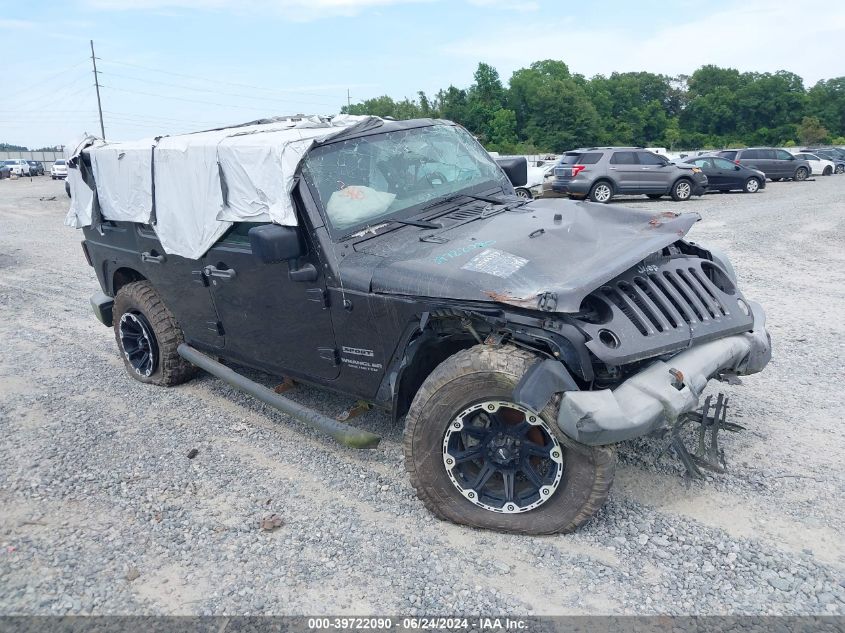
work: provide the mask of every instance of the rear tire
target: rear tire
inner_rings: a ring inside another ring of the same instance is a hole
[[[513,388],[538,357],[524,350],[509,346],[496,347],[479,345],[450,356],[429,375],[414,398],[406,419],[404,438],[405,465],[417,495],[431,512],[439,518],[463,525],[512,533],[533,535],[571,532],[583,525],[604,503],[612,484],[615,466],[615,450],[611,447],[590,447],[572,441],[557,428],[556,420],[559,398],[555,398],[538,414],[512,404]],[[500,436],[526,424],[533,420],[526,441],[502,448]],[[511,497],[501,492],[501,510],[490,509],[489,487],[500,486],[502,491],[507,489],[506,475],[510,481]],[[466,468],[472,477],[497,469],[482,485],[466,486]],[[487,438],[453,448],[451,442],[464,436],[476,438],[479,431]],[[472,451],[475,457],[455,459],[455,463],[449,470],[446,464],[454,455]],[[523,468],[528,466],[540,480],[531,498],[534,481]],[[542,447],[547,457],[537,457],[535,452],[521,453]],[[505,450],[512,461],[511,466],[502,466],[503,455]],[[556,456],[557,462],[543,461],[534,469],[535,460],[549,460]],[[488,421],[487,427],[475,425],[479,419]],[[515,412],[519,417],[517,421],[507,417]],[[489,414],[495,403],[503,406]],[[506,468],[513,468],[513,474],[505,475]],[[543,445],[536,439],[539,432]]]
[[[796,171],[793,178],[794,181],[803,181],[807,179],[809,175],[808,170],[804,167],[799,167]]]
[[[823,176],[831,176],[833,173],[833,169],[829,166],[823,170]]]
[[[751,177],[746,180],[743,190],[746,193],[755,193],[759,191],[761,184],[757,178]]]
[[[141,382],[163,386],[173,386],[191,379],[196,373],[196,368],[177,354],[177,346],[185,341],[182,330],[149,281],[139,281],[124,285],[115,295],[113,313],[115,338],[129,376]]]
[[[692,184],[687,178],[681,178],[672,186],[671,195],[674,201],[686,201],[690,199],[692,195]]]
[[[599,181],[593,185],[589,193],[589,198],[592,202],[601,203],[608,203],[613,196],[613,188],[610,182],[606,181]]]

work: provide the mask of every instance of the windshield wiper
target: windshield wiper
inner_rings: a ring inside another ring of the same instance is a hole
[[[437,199],[424,206],[421,210],[425,210],[454,201],[460,198],[467,198],[474,200],[486,202],[499,205],[505,205],[509,203],[508,201],[493,197],[473,194],[455,194],[441,199]]]
[[[441,229],[443,225],[423,220],[397,219],[390,219],[389,221],[396,223],[430,229]]]

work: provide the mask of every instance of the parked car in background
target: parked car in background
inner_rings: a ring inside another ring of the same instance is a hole
[[[816,155],[823,159],[832,161],[834,164],[834,174],[840,174],[845,173],[845,151],[839,150],[836,148],[820,148],[816,149],[802,149],[800,153],[811,153]]]
[[[33,160],[26,161],[30,167],[30,175],[37,176],[44,175],[45,172],[44,167],[42,162]]]
[[[18,176],[30,176],[30,167],[28,161],[21,159],[8,159],[4,161],[6,166],[10,167],[11,173]]]
[[[837,147],[821,147],[819,148],[806,148],[801,150],[801,152],[819,153],[820,152],[831,154],[838,159],[845,160],[845,149]]]
[[[794,154],[797,159],[806,160],[810,165],[812,175],[819,175],[828,176],[833,175],[836,167],[833,161],[823,158],[816,154],[812,153],[805,153],[804,152]]]
[[[762,171],[772,181],[787,179],[798,181],[806,180],[811,175],[811,167],[807,161],[798,159],[787,151],[775,148],[747,148],[721,151],[716,154],[737,164]]]
[[[5,165],[5,161],[0,161],[0,179],[10,178],[11,173],[11,169],[9,166]]]
[[[607,203],[616,194],[643,194],[655,199],[670,194],[675,201],[684,201],[695,195],[703,195],[708,185],[707,178],[700,168],[686,163],[674,164],[664,157],[640,148],[605,147],[574,150],[565,154],[555,169],[555,178],[552,186],[553,192],[568,193],[571,197],[580,198],[588,197],[593,202]]]
[[[699,167],[708,178],[708,190],[725,192],[739,190],[749,193],[755,193],[766,187],[766,175],[761,171],[733,163],[725,158],[718,156],[698,156],[700,157],[686,159],[687,163]]]
[[[523,198],[532,199],[542,197],[544,190],[545,175],[548,168],[538,167],[529,167],[527,169],[527,181],[524,187],[515,187],[515,191],[516,195]]]
[[[52,179],[63,178],[67,178],[67,162],[63,159],[57,159],[51,167],[51,175]]]

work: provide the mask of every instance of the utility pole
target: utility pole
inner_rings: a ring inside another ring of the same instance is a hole
[[[105,140],[105,136],[102,112],[97,69],[96,64],[96,58],[94,52],[93,40],[90,40],[91,52],[91,57],[93,65],[93,71],[95,78],[95,83],[99,115],[99,119],[102,139]]]
[[[351,98],[350,91],[351,90],[347,89],[347,103],[348,107],[351,106]]]

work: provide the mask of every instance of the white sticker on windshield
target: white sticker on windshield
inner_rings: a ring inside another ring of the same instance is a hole
[[[528,260],[497,249],[490,248],[484,250],[468,261],[462,268],[463,270],[484,273],[503,278],[507,278],[520,269],[528,262]]]

